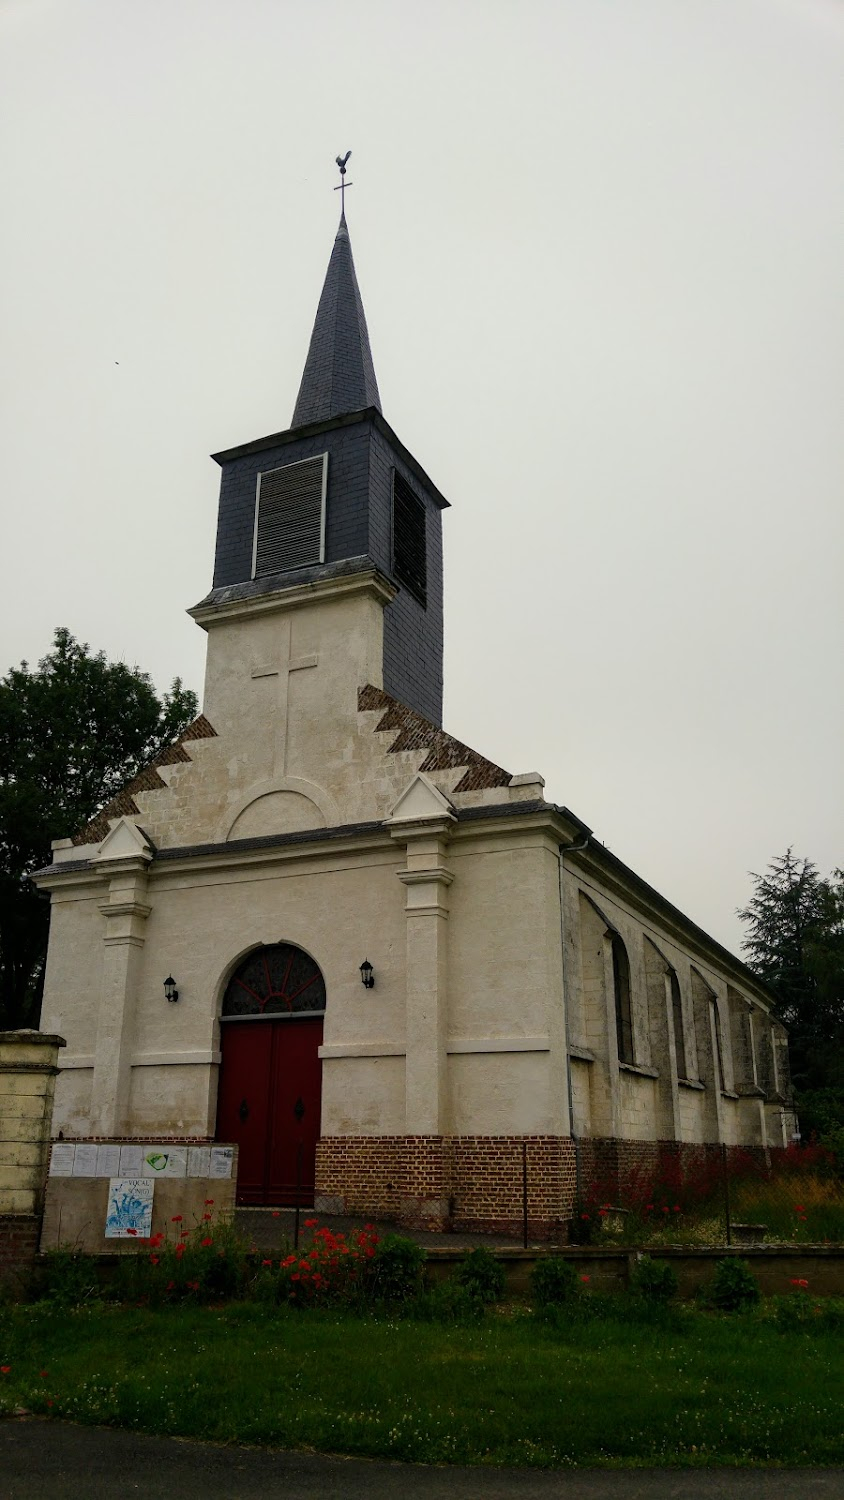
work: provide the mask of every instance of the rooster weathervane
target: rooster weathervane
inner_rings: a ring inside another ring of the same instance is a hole
[[[345,210],[344,197],[346,187],[352,186],[354,184],[345,182],[346,166],[351,154],[351,149],[342,157],[338,155],[335,160],[340,172],[340,182],[333,190],[341,192],[341,216],[344,217]]]

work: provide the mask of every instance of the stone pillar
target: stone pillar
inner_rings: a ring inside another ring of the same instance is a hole
[[[7,1216],[35,1216],[41,1211],[49,1145],[58,1050],[66,1045],[64,1038],[29,1030],[0,1032],[0,1225]]]
[[[447,1013],[446,1009],[448,892],[453,876],[446,863],[446,848],[456,817],[449,801],[424,774],[418,773],[395,805],[388,823],[392,836],[407,847],[406,867],[398,872],[406,890],[406,1134],[440,1136],[445,1129],[446,1055]]]
[[[95,861],[108,880],[108,899],[99,905],[105,919],[101,988],[94,1061],[91,1109],[91,1135],[110,1137],[122,1133],[129,1095],[131,1046],[137,984],[145,938],[145,923],[151,909],[145,899],[147,891],[147,867],[153,855],[139,831],[124,820],[108,837]]]

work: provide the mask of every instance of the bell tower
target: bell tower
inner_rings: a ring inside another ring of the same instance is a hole
[[[383,613],[383,689],[439,726],[442,713],[443,637],[442,512],[448,503],[384,418],[346,220],[342,211],[327,270],[290,428],[212,455],[222,469],[213,589],[193,613],[206,626],[217,610],[239,605],[242,620],[251,600],[256,612],[265,612],[272,598],[283,609],[285,597],[300,599],[302,590],[374,572],[380,582]]]

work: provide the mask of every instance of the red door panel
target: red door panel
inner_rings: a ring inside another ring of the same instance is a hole
[[[313,1204],[316,1143],[319,1135],[321,1099],[321,1063],[316,1052],[322,1041],[323,1021],[321,1017],[298,1020],[227,1022],[221,1029],[221,1064],[218,1098],[217,1139],[239,1144],[237,1202],[245,1204],[295,1204]]]

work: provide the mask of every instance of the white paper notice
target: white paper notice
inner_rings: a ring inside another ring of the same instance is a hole
[[[162,1144],[145,1148],[143,1159],[142,1176],[147,1177],[185,1177],[187,1173],[187,1148]]]
[[[120,1148],[118,1144],[108,1143],[110,1144],[100,1144],[97,1149],[96,1168],[96,1176],[101,1177],[117,1177],[119,1173],[120,1155]]]
[[[96,1143],[77,1143],[75,1149],[73,1172],[74,1176],[92,1177],[96,1176],[98,1147]]]
[[[74,1158],[76,1149],[74,1143],[56,1142],[52,1147],[50,1166],[50,1175],[65,1176],[73,1175]]]
[[[234,1149],[230,1146],[215,1146],[210,1149],[209,1178],[215,1179],[231,1178],[232,1172]]]
[[[210,1146],[190,1146],[188,1150],[188,1162],[187,1175],[192,1178],[208,1178],[210,1168]]]
[[[121,1178],[140,1177],[142,1170],[144,1152],[146,1148],[140,1144],[124,1144],[119,1147],[119,1166],[118,1173]]]

